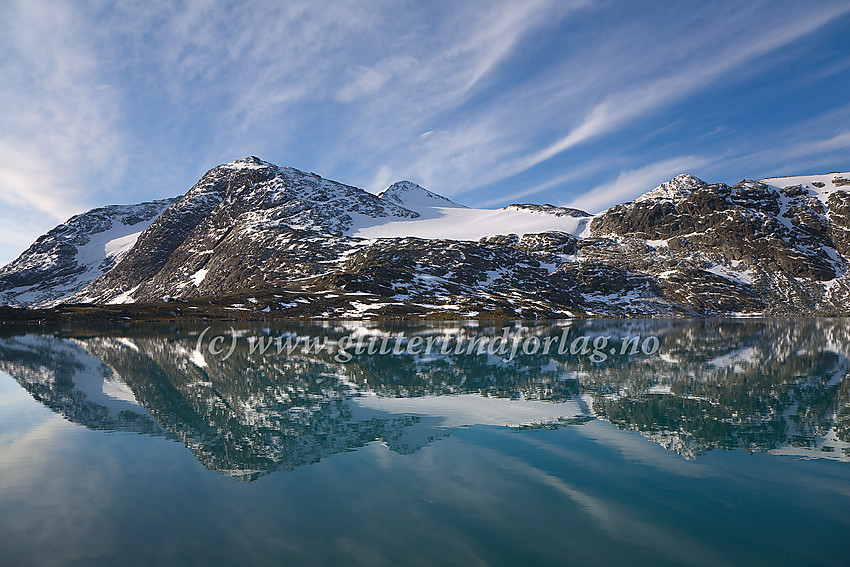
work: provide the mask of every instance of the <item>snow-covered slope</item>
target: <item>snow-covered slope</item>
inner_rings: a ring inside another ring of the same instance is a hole
[[[480,394],[438,395],[431,395],[412,397],[397,397],[381,396],[367,390],[351,400],[358,408],[389,413],[425,416],[436,419],[441,427],[464,427],[472,425],[483,425],[516,427],[536,423],[556,423],[560,420],[581,417],[587,414],[574,400],[557,402],[514,398],[484,397]]]
[[[408,181],[403,181],[393,184],[377,195],[382,199],[419,213],[419,217],[406,219],[369,217],[354,214],[352,226],[347,234],[353,237],[370,239],[415,237],[427,239],[472,240],[503,234],[523,235],[551,231],[557,231],[572,235],[579,235],[588,225],[593,216],[584,212],[552,206],[526,205],[513,205],[500,209],[478,209],[466,207]]]
[[[836,173],[815,175],[782,177],[770,178],[762,179],[761,182],[775,189],[796,188],[797,186],[801,190],[816,197],[824,203],[826,203],[830,195],[837,191],[850,191],[850,173]]]
[[[355,214],[349,236],[367,239],[413,237],[428,239],[473,240],[503,234],[514,234],[521,235],[553,231],[557,231],[576,236],[584,230],[592,219],[590,215],[583,217],[561,216],[523,209],[505,208],[496,210],[467,208],[455,206],[420,206],[416,209],[420,216],[414,219],[376,219]]]
[[[17,259],[0,270],[0,305],[45,307],[54,305],[78,292],[121,260],[135,243],[138,237],[161,212],[176,202],[175,198],[133,205],[117,205],[98,208],[73,217],[41,237]]]

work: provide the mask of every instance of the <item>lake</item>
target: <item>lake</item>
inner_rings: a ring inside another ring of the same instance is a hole
[[[412,323],[322,322],[246,324],[0,326],[0,565],[848,565],[850,554],[850,321],[842,319],[770,320],[606,320],[486,323]]]

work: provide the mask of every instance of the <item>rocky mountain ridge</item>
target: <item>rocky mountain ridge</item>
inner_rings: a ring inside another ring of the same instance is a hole
[[[177,202],[176,198],[149,202],[136,205],[116,205],[98,208],[75,216],[37,239],[18,259],[0,269],[0,304],[22,306],[51,306],[77,293],[99,276],[107,272],[118,263],[133,245],[140,234],[145,231],[155,219]]]
[[[78,216],[44,236],[14,262],[0,270],[0,302],[16,307],[48,307],[61,304],[183,304],[182,314],[213,305],[224,311],[266,318],[290,317],[558,318],[580,316],[846,315],[850,310],[850,280],[845,276],[850,250],[850,174],[839,174],[743,181],[733,186],[710,184],[686,174],[597,215],[554,205],[518,204],[495,210],[468,208],[405,180],[377,194],[250,157],[213,168],[181,198],[122,208],[97,209]],[[120,225],[130,228],[101,244],[100,256],[84,251],[87,225],[91,235],[104,233],[97,221],[106,209],[125,215]],[[80,233],[77,240],[62,237],[73,229]],[[76,274],[72,285],[66,282],[69,273]]]

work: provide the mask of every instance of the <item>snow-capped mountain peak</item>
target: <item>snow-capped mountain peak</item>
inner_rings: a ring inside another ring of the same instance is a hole
[[[238,170],[239,169],[253,169],[272,168],[277,169],[276,165],[262,160],[255,156],[247,156],[249,157],[239,159],[220,166],[221,168]]]
[[[685,197],[691,193],[694,189],[707,185],[704,181],[690,174],[684,173],[677,176],[635,199],[635,201],[660,200],[674,200]]]
[[[380,198],[386,201],[403,207],[416,212],[421,212],[420,209],[428,207],[442,207],[465,208],[465,206],[454,202],[447,198],[432,192],[410,181],[405,180],[394,183],[376,195]]]

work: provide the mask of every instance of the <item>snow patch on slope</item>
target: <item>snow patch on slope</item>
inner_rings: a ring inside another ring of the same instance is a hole
[[[553,231],[559,231],[578,236],[584,231],[593,217],[575,217],[541,214],[529,210],[479,209],[440,206],[419,209],[420,217],[415,219],[377,219],[363,215],[353,214],[353,223],[349,232],[350,236],[370,239],[412,237],[431,239],[473,240],[496,235],[513,233],[519,235]]]
[[[831,194],[838,190],[842,190],[850,192],[850,172],[846,173],[836,173],[827,174],[800,176],[766,178],[759,181],[775,189],[781,189],[787,187],[799,186],[825,203]]]
[[[154,202],[123,206],[118,205],[96,209],[73,217],[39,239],[15,261],[0,269],[0,304],[23,307],[52,307],[71,297],[120,261],[136,243],[140,234],[152,224],[159,214],[176,200],[170,199]],[[25,283],[16,287],[4,287],[17,282]]]
[[[200,286],[209,271],[208,269],[201,269],[192,274],[191,278],[194,285],[196,287]]]

